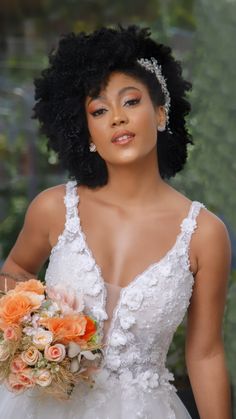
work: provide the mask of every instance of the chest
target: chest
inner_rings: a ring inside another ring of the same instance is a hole
[[[101,268],[102,275],[106,282],[123,287],[127,286],[136,276],[144,271],[148,266],[161,260],[166,254],[175,244],[177,237],[180,232],[180,228],[181,218],[176,219],[176,213],[156,213],[155,209],[146,213],[145,212],[131,215],[119,210],[115,211],[109,208],[98,212],[96,210],[97,217],[94,216],[94,212],[89,208],[80,207],[80,224],[85,237],[87,246],[90,250],[97,264]]]

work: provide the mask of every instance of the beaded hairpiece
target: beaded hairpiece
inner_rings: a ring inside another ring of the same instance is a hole
[[[171,131],[168,126],[169,122],[170,102],[171,102],[170,97],[170,95],[167,86],[166,80],[162,73],[162,69],[161,65],[159,65],[157,61],[153,56],[149,59],[143,58],[137,59],[137,62],[148,71],[149,71],[155,74],[158,81],[161,87],[161,89],[164,95],[165,101],[165,102],[164,106],[166,115],[166,124],[168,128],[168,130],[171,134]]]

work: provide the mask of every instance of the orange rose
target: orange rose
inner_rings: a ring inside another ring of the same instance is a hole
[[[85,332],[83,336],[83,340],[88,341],[96,332],[96,326],[94,321],[90,318],[86,316],[87,321],[86,326]]]
[[[53,334],[55,338],[55,340],[59,341],[64,344],[68,344],[70,341],[79,342],[83,339],[86,332],[87,320],[86,316],[80,315],[72,315],[62,318],[58,317],[50,318],[43,320],[41,320],[41,324],[45,325]]]
[[[44,288],[45,288],[41,282],[41,281],[34,279],[30,279],[30,280],[23,282],[18,283],[14,289],[14,291],[18,292],[21,291],[28,291],[36,293],[41,295],[44,294]]]
[[[0,299],[0,314],[1,320],[5,323],[9,324],[16,323],[24,316],[31,312],[33,308],[31,300],[27,296],[20,294],[22,295],[15,294],[11,294],[5,296]]]

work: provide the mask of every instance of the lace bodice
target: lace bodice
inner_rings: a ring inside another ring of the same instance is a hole
[[[111,380],[118,380],[122,387],[124,397],[130,397],[139,390],[141,395],[146,392],[164,392],[167,405],[170,393],[177,390],[168,380],[173,380],[173,375],[165,368],[166,356],[175,331],[183,319],[190,301],[194,281],[194,277],[190,270],[189,253],[189,247],[192,234],[196,228],[196,218],[203,204],[193,201],[189,213],[182,223],[179,234],[174,245],[159,262],[153,263],[143,272],[135,277],[129,285],[116,291],[113,306],[108,308],[107,294],[108,286],[103,279],[101,271],[88,247],[85,235],[82,230],[79,217],[78,208],[79,197],[77,193],[76,182],[70,180],[66,186],[66,194],[64,199],[66,207],[66,219],[65,228],[51,252],[50,259],[46,274],[46,282],[50,285],[61,283],[73,288],[84,295],[86,311],[98,321],[100,334],[103,335],[105,320],[107,325],[106,343],[103,370],[103,380],[111,386]],[[176,418],[169,405],[169,418]],[[140,415],[144,414],[141,408]]]

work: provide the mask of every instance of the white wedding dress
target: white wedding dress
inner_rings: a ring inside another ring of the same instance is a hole
[[[98,320],[100,332],[106,344],[103,367],[96,377],[96,384],[92,390],[82,383],[73,393],[70,401],[60,402],[48,397],[40,397],[35,390],[18,395],[14,395],[1,386],[0,391],[0,419],[88,419],[187,419],[191,418],[176,392],[176,388],[169,381],[175,379],[165,366],[166,356],[175,331],[183,319],[189,304],[194,282],[194,278],[189,268],[189,246],[192,234],[196,227],[196,218],[203,204],[193,201],[188,215],[182,222],[179,234],[174,245],[161,260],[152,264],[143,272],[136,276],[128,286],[121,288],[105,283],[101,271],[88,247],[85,235],[81,228],[78,210],[79,199],[75,181],[69,181],[66,186],[65,204],[67,210],[65,228],[51,252],[49,265],[46,274],[46,283],[52,286],[61,283],[84,294],[86,312]]]

